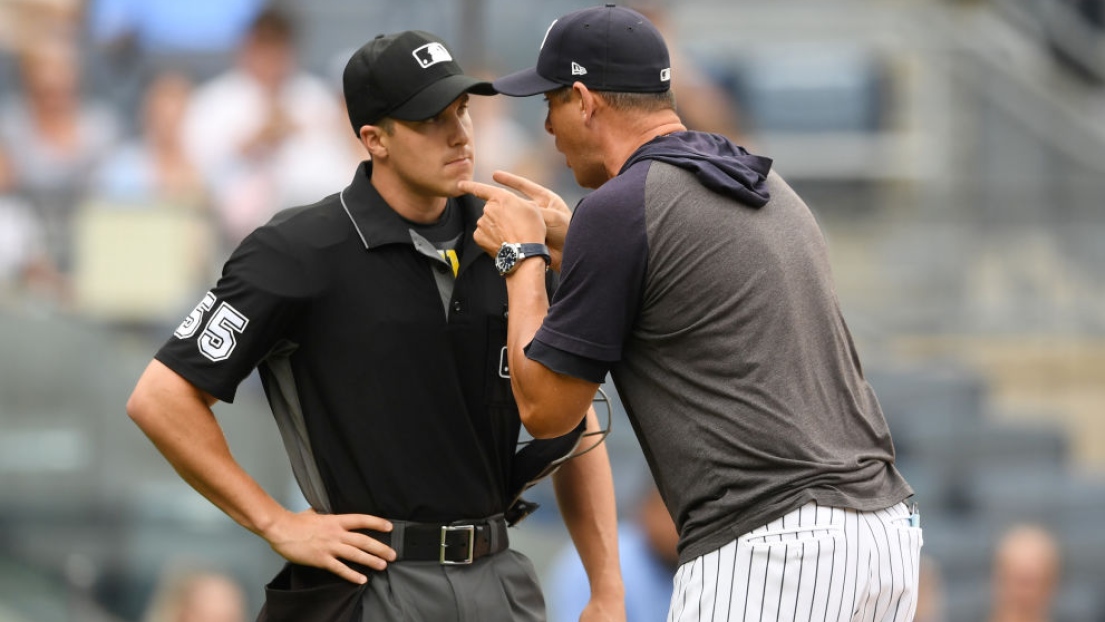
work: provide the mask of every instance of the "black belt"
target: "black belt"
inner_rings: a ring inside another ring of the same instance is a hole
[[[429,523],[420,523],[392,520],[393,532],[366,531],[367,535],[393,548],[397,554],[397,561],[433,561],[445,565],[470,564],[477,559],[505,550],[509,545],[506,520],[501,514],[489,518],[445,524]]]

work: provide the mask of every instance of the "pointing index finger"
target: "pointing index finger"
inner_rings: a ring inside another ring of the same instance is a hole
[[[506,191],[502,189],[485,183],[473,181],[461,181],[457,186],[464,192],[470,194],[484,200],[492,200]]]
[[[551,191],[539,184],[519,175],[500,170],[493,172],[493,178],[496,182],[513,189],[532,199],[546,195]]]

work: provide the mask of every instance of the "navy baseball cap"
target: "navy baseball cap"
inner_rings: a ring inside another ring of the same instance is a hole
[[[463,93],[470,92],[481,95],[495,95],[495,90],[489,82],[465,75],[444,42],[438,37],[427,32],[411,30],[389,35],[380,35],[357,50],[348,61],[343,73],[343,90],[350,120],[356,133],[364,125],[373,125],[386,117],[411,121],[423,120],[436,116]]]
[[[519,97],[535,95],[581,82],[592,90],[626,92],[664,92],[670,89],[671,71],[668,49],[660,33],[645,16],[628,8],[607,4],[570,13],[554,21],[547,31],[539,53],[536,66],[499,78],[493,82],[495,90],[502,94]]]

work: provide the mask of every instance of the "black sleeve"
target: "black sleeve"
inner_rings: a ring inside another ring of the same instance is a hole
[[[539,362],[544,366],[552,371],[599,384],[603,383],[609,370],[609,364],[603,361],[599,361],[576,355],[554,348],[535,339],[523,349],[528,358]]]
[[[215,288],[209,291],[154,357],[196,386],[223,401],[232,402],[238,386],[264,358],[286,333],[288,327],[306,303],[322,285],[318,273],[292,251],[292,246],[271,228],[261,228],[246,238],[229,259]]]

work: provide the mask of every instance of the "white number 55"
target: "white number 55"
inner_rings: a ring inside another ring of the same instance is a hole
[[[236,335],[243,333],[249,322],[248,318],[224,301],[211,316],[199,337],[197,344],[200,352],[210,360],[218,362],[228,358],[237,344]],[[178,328],[173,334],[180,339],[188,339],[195,335],[202,321],[204,313],[212,309],[216,299],[209,291],[204,298]]]

